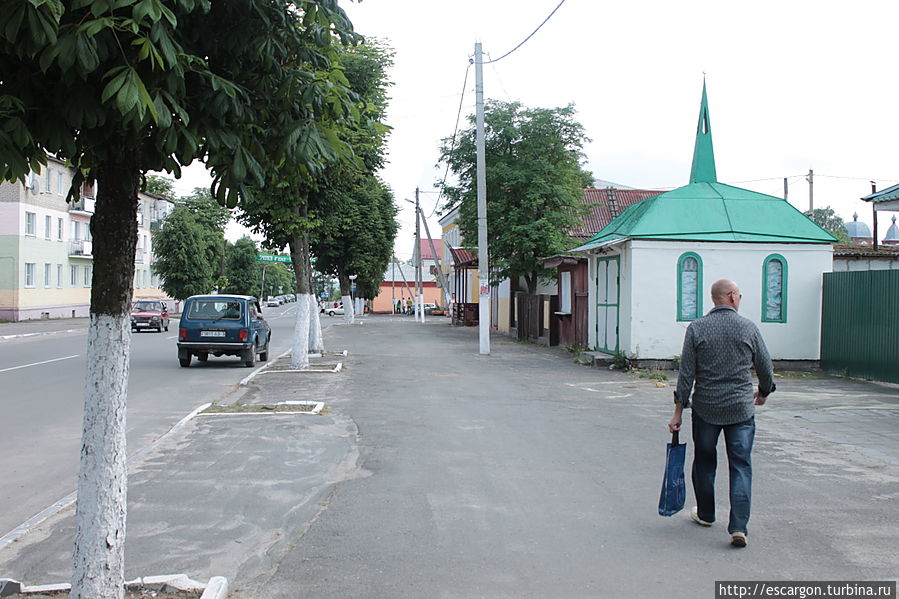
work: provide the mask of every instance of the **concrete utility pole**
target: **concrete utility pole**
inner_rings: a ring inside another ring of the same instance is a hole
[[[415,208],[416,214],[415,237],[415,245],[416,287],[416,296],[414,300],[415,306],[415,317],[417,321],[425,322],[424,318],[423,301],[423,287],[422,264],[421,248],[420,221],[419,188],[416,186],[415,195]]]
[[[806,179],[809,184],[809,213],[811,214],[814,209],[814,197],[813,192],[814,178],[813,171],[811,168],[808,175]]]
[[[476,167],[478,230],[479,307],[479,351],[481,355],[490,355],[490,339],[489,335],[490,319],[490,296],[487,236],[486,181],[486,175],[483,74],[483,60],[481,43],[477,42],[475,46],[476,96]]]
[[[873,249],[876,251],[878,248],[878,228],[876,202],[872,201],[871,203],[872,207],[872,212],[873,226],[872,230],[873,238]],[[873,180],[871,183],[872,195],[876,193],[876,184]]]

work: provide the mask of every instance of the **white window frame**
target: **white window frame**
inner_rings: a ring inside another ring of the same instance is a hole
[[[25,279],[24,286],[27,288],[34,288],[35,284],[35,263],[25,263],[25,267],[24,272]]]
[[[571,271],[562,271],[560,274],[560,296],[559,311],[565,314],[571,314],[572,310],[572,282]]]
[[[36,212],[25,211],[25,236],[32,236],[36,237]]]
[[[62,288],[63,286],[63,265],[61,264],[57,264],[57,288]]]
[[[91,273],[90,266],[84,266],[83,277],[83,287],[90,287],[91,281]]]
[[[70,265],[70,286],[74,287],[77,286],[77,265]]]
[[[44,263],[44,288],[50,288],[52,284],[52,271],[50,263]]]
[[[64,231],[64,222],[63,218],[59,217],[57,219],[57,240],[62,242]]]
[[[49,215],[45,215],[45,239],[49,240],[52,239],[52,217]]]
[[[51,191],[52,179],[52,170],[48,168],[44,178],[44,191],[48,193],[52,192]]]
[[[64,196],[64,172],[57,172],[57,195]]]

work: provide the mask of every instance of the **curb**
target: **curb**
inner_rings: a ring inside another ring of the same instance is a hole
[[[77,499],[77,490],[76,490],[30,518],[0,538],[0,552],[9,545],[15,542],[46,520],[74,504]],[[157,439],[127,459],[125,467],[129,467],[135,462],[141,459],[151,452],[162,441],[173,434],[201,412],[209,407],[212,403],[207,403],[200,406],[183,418]],[[3,580],[0,578],[0,597],[3,597]]]
[[[149,576],[125,582],[125,589],[130,590],[136,590],[145,589],[153,591],[203,591],[200,599],[225,599],[228,592],[228,585],[226,577],[214,576],[205,584],[192,580],[184,574],[172,575]],[[67,583],[40,585],[25,585],[18,581],[10,579],[0,579],[0,597],[26,597],[30,595],[51,594],[71,591],[71,585]]]

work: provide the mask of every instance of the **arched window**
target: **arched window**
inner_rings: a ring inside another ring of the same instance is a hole
[[[691,321],[702,316],[702,261],[698,253],[688,252],[680,256],[678,263],[678,292],[677,321]]]
[[[765,259],[763,267],[763,287],[762,322],[776,322],[785,323],[787,319],[787,263],[784,257],[778,254],[772,254]]]

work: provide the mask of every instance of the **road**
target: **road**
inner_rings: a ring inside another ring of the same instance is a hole
[[[29,518],[75,490],[80,446],[86,346],[86,319],[58,321],[57,333],[0,340],[0,413],[2,417],[2,434],[0,438],[0,507],[0,535],[5,534]],[[176,358],[176,343],[178,320],[174,318],[167,333],[144,332],[133,334],[127,417],[127,439],[129,456],[134,454],[163,434],[197,406],[224,396],[252,371],[231,357],[212,358],[204,365],[194,360],[190,369],[180,368]],[[289,348],[296,309],[295,302],[283,306],[267,308],[265,313],[272,329],[271,357],[277,356]],[[0,326],[0,336],[6,335]]]

